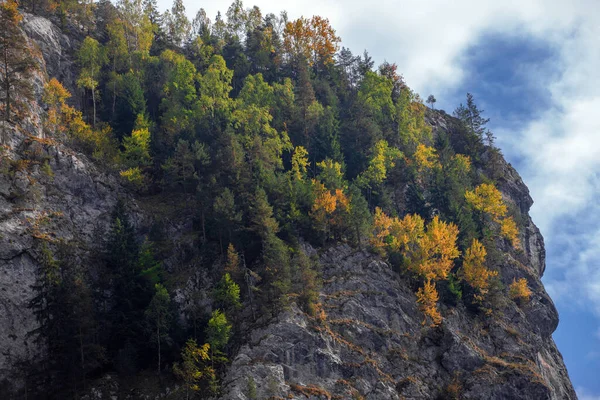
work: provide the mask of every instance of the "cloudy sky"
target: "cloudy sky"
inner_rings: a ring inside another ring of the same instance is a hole
[[[470,0],[380,0],[375,2],[351,0],[257,0],[245,2],[245,6],[259,5],[264,14],[286,10],[291,18],[316,15],[328,17],[345,45],[358,55],[366,48],[377,62],[395,62],[409,85],[424,97],[433,92],[438,101],[437,106],[451,112],[464,98],[467,91],[472,92],[478,104],[492,120],[490,124],[506,157],[518,170],[529,187],[535,203],[530,213],[546,239],[547,267],[544,282],[559,310],[561,321],[554,337],[565,359],[571,377],[582,400],[600,400],[600,223],[600,2],[596,0],[516,0],[492,1]],[[190,18],[203,6],[212,19],[219,10],[225,14],[231,0],[184,0]],[[163,9],[171,6],[171,0],[158,0]]]

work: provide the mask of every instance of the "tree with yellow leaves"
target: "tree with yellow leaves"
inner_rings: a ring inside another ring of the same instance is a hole
[[[459,231],[456,225],[442,221],[437,216],[425,227],[424,220],[418,215],[407,214],[402,220],[389,217],[380,209],[376,207],[371,244],[376,250],[383,254],[389,251],[400,253],[403,257],[406,268],[424,278],[431,279],[446,279],[448,273],[452,268],[454,259],[458,257],[460,253],[456,245]]]
[[[492,184],[484,183],[476,187],[474,191],[466,191],[465,196],[467,203],[480,212],[490,215],[493,221],[500,223],[501,218],[505,216],[507,212],[507,208],[502,199],[502,196],[499,190]]]
[[[292,168],[290,172],[293,180],[298,181],[304,181],[304,178],[306,175],[308,164],[308,151],[302,146],[296,146],[292,155]]]
[[[395,166],[397,160],[402,157],[402,152],[396,148],[389,146],[388,142],[384,140],[379,140],[374,146],[371,151],[372,157],[367,168],[357,179],[358,184],[362,187],[366,187],[370,190],[382,184],[387,178],[388,171]]]
[[[427,146],[423,144],[419,144],[414,154],[414,159],[418,172],[421,173],[427,170],[431,170],[440,166],[439,158],[434,148]]]
[[[521,305],[528,303],[533,292],[529,289],[526,278],[521,278],[517,281],[514,277],[513,281],[509,287],[509,294],[510,298],[516,302]]]
[[[507,207],[502,199],[502,195],[498,189],[493,185],[484,183],[476,187],[474,191],[466,191],[465,196],[467,203],[477,210],[490,216],[495,223],[500,224],[500,235],[511,241],[512,246],[517,249],[520,247],[520,242],[518,237],[519,231],[515,221],[511,216],[507,216]]]
[[[64,133],[64,127],[62,119],[62,109],[66,104],[66,100],[71,97],[71,93],[55,78],[53,78],[44,86],[44,93],[42,99],[48,106],[47,117],[45,121],[45,127],[51,134]]]
[[[420,256],[422,257],[419,263],[413,263],[414,271],[420,275],[428,279],[446,279],[448,274],[453,266],[453,260],[457,258],[460,254],[456,244],[459,232],[456,224],[443,222],[436,215],[433,220],[428,224],[426,233],[419,242],[419,246],[421,249]]]
[[[441,323],[442,317],[437,307],[437,302],[439,299],[439,295],[433,282],[429,279],[427,279],[423,287],[419,288],[416,295],[420,310],[425,314],[425,318],[422,323],[423,326],[427,323],[428,319],[431,321],[430,326],[435,327]]]
[[[491,271],[485,267],[485,261],[487,254],[485,247],[476,239],[473,239],[471,247],[466,251],[461,272],[461,278],[478,292],[475,296],[476,301],[481,302],[489,290],[491,278],[498,275],[498,271]]]
[[[182,358],[182,362],[174,364],[173,368],[174,374],[184,381],[186,390],[186,399],[190,399],[190,391],[195,392],[199,391],[203,388],[199,384],[206,380],[210,389],[214,386],[210,384],[216,381],[216,370],[209,365],[210,359],[210,344],[207,343],[199,347],[194,339],[189,339],[181,353]]]
[[[520,248],[520,241],[518,236],[519,232],[516,223],[513,218],[509,216],[503,219],[500,227],[502,236],[510,241],[513,247],[517,249]]]

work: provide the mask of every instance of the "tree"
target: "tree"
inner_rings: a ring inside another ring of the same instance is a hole
[[[478,137],[480,141],[482,140],[486,130],[485,125],[489,122],[490,118],[486,119],[482,117],[484,110],[480,110],[476,105],[472,93],[467,93],[467,105],[465,106],[461,103],[459,107],[454,111],[454,115],[463,122],[470,132]]]
[[[235,282],[240,283],[243,278],[243,272],[240,267],[240,261],[238,253],[232,243],[229,243],[227,250],[226,262],[224,268],[224,272],[230,275]]]
[[[207,340],[211,347],[211,352],[222,351],[227,344],[230,338],[232,326],[229,323],[225,314],[219,310],[212,311],[206,330]]]
[[[426,101],[430,106],[433,110],[434,109],[434,105],[436,102],[437,101],[435,97],[431,94],[432,95],[429,95]]]
[[[501,225],[501,235],[510,241],[513,247],[516,249],[520,248],[519,231],[515,221],[510,215],[502,220]]]
[[[191,27],[191,25],[186,15],[185,8],[182,0],[174,0],[170,13],[165,13],[164,20],[168,37],[171,43],[176,46],[180,46],[189,38]]]
[[[306,18],[302,17],[294,21],[287,22],[283,35],[284,39],[283,48],[289,60],[296,64],[302,62],[307,62],[309,65],[326,66],[334,62],[333,57],[338,48],[338,45],[341,39],[335,34],[335,30],[330,25],[328,19],[317,16],[313,16],[310,20]]]
[[[104,51],[98,41],[88,36],[84,40],[77,54],[77,58],[81,69],[77,84],[81,88],[90,90],[92,94],[93,110],[93,115],[92,124],[95,128],[96,122],[96,90],[99,83],[98,81],[101,68],[106,62],[106,56]]]
[[[485,261],[487,253],[485,248],[477,239],[473,239],[471,247],[466,250],[461,271],[461,275],[462,279],[478,292],[475,296],[475,301],[480,302],[482,301],[484,296],[488,293],[490,285],[490,279],[498,275],[498,271],[491,271],[485,267]]]
[[[19,4],[14,0],[7,0],[0,3],[0,51],[1,63],[0,84],[2,88],[2,100],[4,104],[4,121],[12,122],[12,112],[19,109],[29,100],[33,100],[33,92],[31,84],[32,72],[37,68],[27,39],[23,35],[19,27],[22,17],[17,8]],[[4,143],[3,132],[0,144]]]
[[[155,292],[145,312],[148,324],[151,328],[152,333],[151,337],[153,342],[156,343],[157,349],[157,368],[158,374],[160,374],[161,368],[161,343],[169,338],[168,333],[171,315],[170,310],[170,304],[171,300],[168,292],[164,286],[159,283],[155,284]]]
[[[240,295],[240,288],[238,284],[233,281],[229,273],[225,273],[222,277],[215,290],[213,294],[216,304],[226,310],[237,310],[241,308]]]
[[[437,308],[437,301],[440,299],[434,283],[432,283],[431,279],[427,279],[423,287],[419,288],[416,294],[418,304],[422,312],[425,314],[425,318],[421,324],[426,325],[428,318],[431,322],[430,327],[438,326],[442,322],[442,317]]]
[[[190,399],[189,390],[196,392],[202,389],[200,385],[201,381],[208,381],[210,390],[214,386],[209,384],[216,381],[216,372],[214,368],[208,365],[210,358],[209,352],[210,350],[210,344],[206,343],[199,347],[194,339],[188,339],[184,347],[181,352],[182,362],[174,364],[173,368],[174,374],[184,381],[186,389],[186,399]]]
[[[522,278],[518,279],[514,278],[509,288],[509,294],[510,298],[516,302],[521,305],[528,303],[533,292],[529,289],[526,278]]]
[[[402,152],[396,148],[389,146],[387,141],[383,140],[379,140],[371,150],[372,157],[367,168],[357,179],[358,184],[369,189],[369,194],[371,189],[375,189],[386,180],[388,171],[395,167],[397,160],[403,157]]]
[[[162,89],[164,97],[161,102],[160,107],[163,112],[161,120],[163,128],[166,132],[170,140],[182,132],[191,131],[197,118],[196,113],[198,106],[198,96],[196,87],[197,73],[195,66],[182,55],[170,50],[165,50],[161,55],[161,60],[166,70],[166,81]]]
[[[148,166],[151,160],[150,153],[150,133],[148,128],[142,128],[140,129],[135,129],[130,136],[125,137],[123,141],[124,152],[123,155],[125,159],[126,166],[131,168]]]
[[[502,199],[502,195],[498,189],[492,184],[488,184],[484,183],[476,187],[474,191],[467,191],[465,194],[466,201],[475,209],[490,216],[492,220],[499,223],[505,215],[507,211],[507,208]]]
[[[66,105],[66,100],[72,96],[56,78],[52,78],[44,87],[44,93],[42,99],[48,106],[47,119],[46,117],[45,125],[46,129],[52,134],[64,133],[65,129],[63,118],[63,112]]]
[[[372,224],[372,218],[367,201],[357,186],[351,185],[349,190],[350,200],[350,211],[348,219],[354,234],[354,240],[360,250],[362,247],[362,237],[367,236],[368,235],[368,231]]]
[[[406,86],[401,91],[396,106],[396,117],[398,128],[397,143],[391,142],[391,144],[399,145],[403,152],[409,155],[413,154],[419,144],[426,144],[431,142],[432,132],[431,126],[425,122],[425,112],[426,108],[422,103],[421,98]]]

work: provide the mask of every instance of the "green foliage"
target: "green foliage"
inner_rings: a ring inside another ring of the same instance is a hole
[[[152,343],[156,344],[157,350],[158,368],[158,372],[160,375],[161,367],[161,344],[169,340],[168,330],[169,330],[171,316],[170,307],[171,298],[166,288],[159,283],[155,284],[155,292],[145,312],[149,330],[151,333],[150,339]]]
[[[222,351],[225,347],[230,339],[232,326],[229,323],[225,314],[219,310],[212,311],[206,330],[207,340],[211,347],[211,351]]]
[[[225,273],[222,277],[215,290],[213,295],[217,306],[224,308],[226,310],[236,310],[241,308],[240,295],[240,288],[238,284],[233,281],[229,273]]]

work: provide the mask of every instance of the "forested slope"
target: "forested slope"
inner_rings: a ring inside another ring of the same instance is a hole
[[[436,98],[428,97],[429,108],[406,84],[393,63],[376,67],[367,52],[357,57],[344,47],[326,18],[317,16],[292,20],[235,2],[212,22],[201,9],[190,23],[180,0],[162,14],[154,1],[24,1],[19,5],[11,0],[0,3],[2,65],[1,244],[0,391],[10,398],[143,398],[425,398],[576,398],[563,363],[551,337],[558,322],[557,312],[540,281],[545,265],[544,241],[528,214],[532,201],[518,174],[504,160],[472,95],[450,115],[434,109]]]

